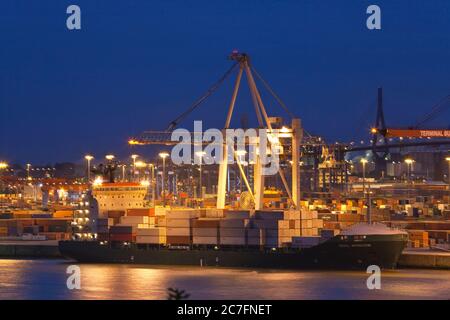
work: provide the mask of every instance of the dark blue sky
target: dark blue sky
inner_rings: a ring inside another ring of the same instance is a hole
[[[234,48],[251,54],[255,66],[296,115],[300,116],[309,132],[323,135],[331,141],[361,138],[375,116],[376,87],[384,86],[387,123],[393,125],[411,125],[450,91],[450,0],[334,1],[330,0],[254,1],[101,1],[63,0],[41,1],[6,0],[0,2],[0,158],[10,161],[41,163],[67,160],[80,161],[85,153],[90,152],[99,158],[110,152],[124,156],[132,152],[126,144],[128,137],[147,129],[162,129],[219,78],[230,65],[225,56]],[[189,127],[194,119],[204,119],[208,127],[223,127],[232,85],[231,79],[183,125]],[[369,31],[366,27],[366,9],[369,4],[378,4],[382,10],[382,31]],[[66,30],[66,9],[69,4],[78,4],[82,11],[82,31]],[[248,92],[245,86],[236,108],[235,125],[244,113],[253,114]],[[270,115],[286,115],[266,96]],[[431,125],[448,126],[448,112]]]

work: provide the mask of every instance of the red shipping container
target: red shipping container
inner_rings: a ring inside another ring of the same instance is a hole
[[[108,210],[107,216],[108,214],[108,218],[120,218],[120,217],[125,215],[125,211],[119,210],[110,210],[109,212]]]
[[[179,245],[187,245],[191,244],[190,237],[188,236],[167,236],[167,242],[168,244]]]
[[[110,234],[110,241],[128,242],[135,242],[136,238],[136,236],[132,234]]]

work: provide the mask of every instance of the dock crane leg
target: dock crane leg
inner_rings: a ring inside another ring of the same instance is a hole
[[[218,209],[225,209],[226,188],[227,180],[228,158],[228,149],[225,141],[223,141],[222,154],[222,158],[219,167],[218,187],[217,206]],[[240,67],[235,83],[232,98],[230,102],[226,121],[224,130],[225,129],[229,128],[238,92],[243,71],[243,67]]]
[[[251,83],[251,90],[253,90],[257,99],[262,114],[269,132],[272,132],[273,130],[270,122],[264,105],[251,72],[249,66],[247,62],[245,62],[246,73],[250,83]],[[297,208],[293,202],[292,197],[291,191],[281,167],[277,170],[280,176],[286,191],[290,200],[294,206],[296,208]],[[255,195],[256,198],[259,195]],[[264,191],[263,189],[262,192]]]
[[[303,133],[301,125],[301,120],[293,118],[292,121],[292,128],[293,132],[292,141],[292,199],[295,207],[300,209],[300,196],[301,198],[300,189],[300,145],[302,138],[302,133]]]

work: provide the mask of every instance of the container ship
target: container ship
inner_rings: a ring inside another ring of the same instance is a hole
[[[246,210],[238,211],[222,209],[167,209],[136,209],[120,214],[111,214],[106,218],[97,218],[98,231],[96,240],[81,240],[59,241],[59,248],[62,256],[85,263],[123,263],[161,265],[179,265],[289,269],[364,269],[371,264],[386,269],[395,268],[402,251],[407,243],[407,233],[381,224],[358,223],[336,234],[336,231],[323,229],[323,220],[318,218],[317,212],[302,209],[277,211]]]

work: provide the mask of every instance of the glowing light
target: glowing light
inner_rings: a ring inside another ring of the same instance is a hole
[[[87,161],[91,161],[94,157],[91,155],[87,155],[84,157]]]
[[[367,159],[363,158],[359,161],[363,164],[365,164],[369,161]]]
[[[140,182],[141,185],[147,187],[150,185],[150,181],[146,180],[144,180]]]
[[[128,142],[129,145],[141,145],[144,144],[134,139],[129,139]]]
[[[138,168],[142,168],[146,167],[146,163],[142,161],[137,161],[135,164],[136,167]]]
[[[112,160],[116,157],[115,156],[111,154],[105,156],[106,159],[111,161]]]
[[[413,163],[415,161],[413,159],[409,158],[408,158],[404,160],[405,163],[409,165]]]
[[[377,133],[378,129],[377,131],[377,128],[371,128],[371,133],[373,134]]]
[[[93,184],[95,186],[99,186],[103,184],[103,180],[101,176],[97,176],[94,181]]]
[[[164,159],[168,157],[169,155],[169,153],[165,152],[161,152],[160,154],[159,152],[159,157],[163,158]]]
[[[8,164],[5,162],[0,162],[0,169],[4,169],[8,168]]]

